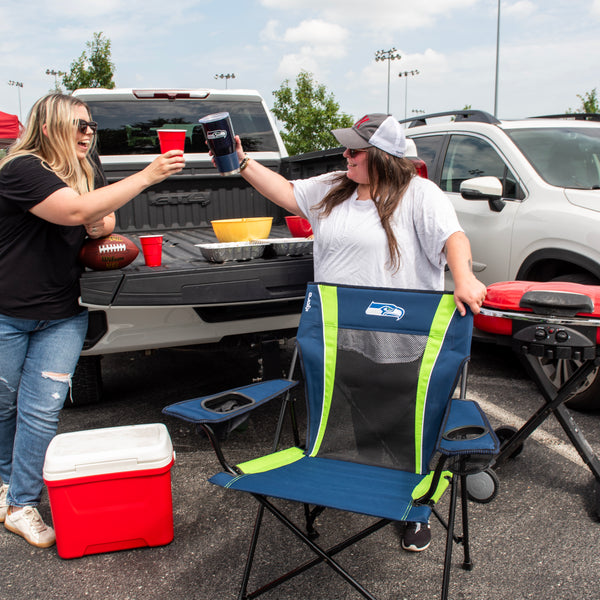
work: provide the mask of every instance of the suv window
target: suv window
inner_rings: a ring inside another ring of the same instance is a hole
[[[579,128],[558,127],[554,128],[506,130],[507,133],[531,163],[538,173],[547,183],[560,187],[580,189],[600,189],[600,130],[596,128]]]
[[[213,113],[225,111],[230,113],[234,132],[240,136],[245,151],[279,151],[277,143],[267,116],[261,102],[228,101],[215,102],[192,100],[177,100],[173,102],[161,99],[134,101],[88,101],[93,120],[98,121],[98,150],[101,155],[119,155],[156,154],[160,153],[157,131],[161,127],[186,129],[186,136],[185,153],[208,153],[202,128],[198,121],[202,117]]]
[[[443,165],[440,186],[445,192],[459,192],[461,183],[470,178],[486,176],[495,176],[503,183],[503,198],[516,199],[518,196],[518,188],[516,178],[493,147],[484,140],[476,137],[463,135],[453,135],[450,140]]]
[[[433,135],[429,136],[424,136],[412,138],[416,145],[418,157],[426,163],[428,173],[433,176],[435,172],[434,169],[436,158],[439,155],[444,138],[442,135]]]

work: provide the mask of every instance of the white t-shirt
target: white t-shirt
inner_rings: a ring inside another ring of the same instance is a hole
[[[400,253],[399,269],[395,272],[391,267],[387,238],[374,203],[370,200],[357,200],[356,190],[350,198],[333,209],[329,216],[322,218],[314,207],[323,199],[333,185],[332,177],[340,173],[329,173],[312,178],[293,181],[295,197],[299,207],[311,224],[314,235],[314,281],[338,284],[411,289],[443,290],[446,259],[443,249],[448,238],[455,232],[462,231],[452,204],[442,190],[432,182],[417,176],[413,177],[393,218],[393,226]]]

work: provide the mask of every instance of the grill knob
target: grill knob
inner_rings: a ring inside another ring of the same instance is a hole
[[[569,336],[567,332],[563,330],[558,330],[555,335],[557,343],[558,342],[566,342],[569,338]]]

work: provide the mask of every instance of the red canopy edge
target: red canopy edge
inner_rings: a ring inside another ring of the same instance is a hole
[[[22,127],[17,116],[6,113],[0,111],[0,139],[16,139],[19,135]]]

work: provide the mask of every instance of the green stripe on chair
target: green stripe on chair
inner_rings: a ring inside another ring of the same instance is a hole
[[[236,465],[242,470],[244,474],[251,474],[269,471],[292,463],[298,460],[304,456],[304,451],[296,447],[293,447]]]
[[[327,425],[333,393],[336,369],[338,321],[338,307],[337,288],[333,286],[318,286],[321,299],[325,358],[324,356],[324,394],[321,417],[317,436],[315,442],[311,451],[310,456],[316,456],[320,448]]]
[[[415,473],[421,473],[423,469],[423,441],[422,437],[427,395],[431,374],[440,353],[447,330],[456,308],[453,296],[449,295],[442,295],[433,319],[419,374],[415,410]]]

